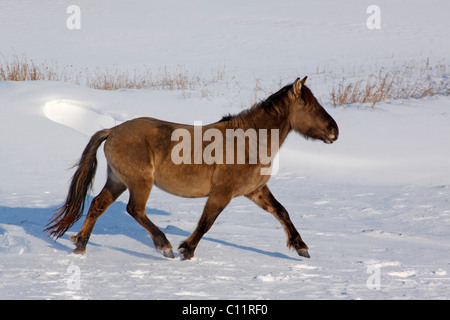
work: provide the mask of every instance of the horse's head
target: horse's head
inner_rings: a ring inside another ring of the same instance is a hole
[[[337,125],[333,118],[329,115],[323,107],[317,100],[309,89],[304,84],[307,78],[302,79],[301,81],[299,77],[293,84],[292,89],[287,93],[290,101],[289,119],[292,130],[293,129],[307,138],[318,139],[330,144],[337,140],[339,134],[339,130]]]

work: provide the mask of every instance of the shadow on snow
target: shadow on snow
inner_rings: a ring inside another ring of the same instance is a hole
[[[25,232],[33,237],[40,239],[48,243],[50,247],[72,253],[73,247],[65,244],[60,241],[56,241],[43,231],[46,225],[58,207],[40,208],[28,208],[0,206],[0,236],[6,231],[1,225],[14,225],[22,228]],[[126,205],[121,202],[114,202],[97,222],[94,228],[93,234],[100,235],[126,235],[140,242],[144,245],[149,247],[154,248],[152,241],[147,232],[133,219],[127,214],[125,209]],[[262,254],[270,257],[301,261],[302,259],[293,257],[277,252],[272,252],[248,246],[241,245],[215,238],[204,236],[204,240],[235,248],[241,250]],[[107,248],[115,250],[131,255],[142,258],[153,259],[165,259],[165,258],[114,246],[107,246]],[[175,235],[185,237],[190,236],[191,232],[169,224],[166,228],[159,227],[167,235]],[[69,241],[69,235],[76,232],[80,229],[86,215],[87,209],[85,209],[84,216],[61,238]],[[156,215],[169,216],[171,213],[161,210],[147,207],[146,211],[149,216]],[[91,239],[88,246],[104,246],[96,243]],[[173,243],[174,249],[179,245]],[[87,203],[86,208],[90,208]],[[89,202],[93,199],[91,196]]]

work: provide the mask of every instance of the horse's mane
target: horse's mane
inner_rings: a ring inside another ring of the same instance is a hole
[[[282,117],[286,112],[286,104],[288,93],[292,88],[294,84],[289,84],[282,88],[278,92],[274,93],[264,100],[256,103],[251,107],[239,113],[234,115],[230,114],[223,116],[219,122],[232,121],[239,122],[252,117],[263,112],[269,116]],[[311,107],[315,102],[316,100],[310,89],[303,84],[301,92],[301,96],[305,102],[307,108]]]

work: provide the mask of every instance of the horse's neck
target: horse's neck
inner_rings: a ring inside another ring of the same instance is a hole
[[[263,129],[267,129],[267,135],[270,136],[273,129],[278,130],[277,134],[279,138],[279,146],[281,147],[291,130],[291,127],[289,121],[289,117],[287,113],[278,117],[274,116],[267,119],[267,115],[262,116],[258,119],[258,117],[254,117],[259,121],[255,121],[255,129],[258,130]]]

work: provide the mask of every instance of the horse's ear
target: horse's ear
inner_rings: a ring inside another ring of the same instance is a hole
[[[303,80],[300,80],[300,78],[297,78],[294,83],[293,86],[293,93],[294,97],[299,97],[301,93],[301,91],[303,84]]]
[[[307,79],[307,76],[305,76],[301,81],[302,85],[304,85]]]

